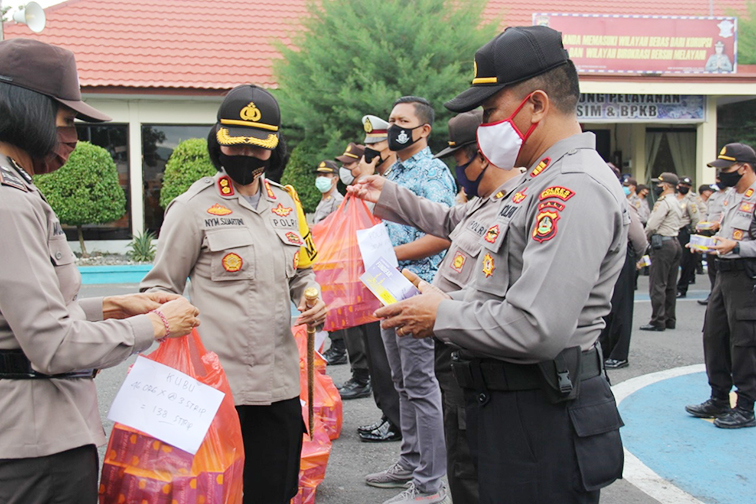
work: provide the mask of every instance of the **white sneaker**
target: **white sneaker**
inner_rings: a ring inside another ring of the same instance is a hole
[[[448,503],[447,499],[448,493],[444,484],[442,484],[438,491],[431,493],[420,492],[415,486],[413,481],[406,490],[394,497],[384,502],[383,504],[408,504],[412,503],[433,504],[446,504]]]
[[[398,461],[387,470],[376,473],[368,474],[366,477],[366,484],[370,486],[381,488],[400,488],[405,487],[413,480],[413,471],[406,469]]]

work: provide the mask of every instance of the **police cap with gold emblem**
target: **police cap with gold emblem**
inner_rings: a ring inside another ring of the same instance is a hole
[[[276,100],[268,91],[255,85],[240,85],[231,90],[226,96],[218,111],[217,140],[220,145],[250,145],[272,150],[278,145],[281,120],[280,109]]]
[[[731,143],[724,146],[720,152],[716,160],[708,163],[708,167],[721,168],[726,168],[736,163],[748,163],[756,170],[756,154],[750,146],[740,143]]]
[[[457,112],[464,112],[480,106],[483,102],[505,87],[527,80],[549,71],[568,62],[569,56],[562,43],[561,33],[547,26],[527,26],[525,27],[510,27],[483,46],[476,52],[474,62],[474,77],[470,88],[444,104],[448,109]]]
[[[339,167],[334,161],[330,160],[325,160],[320,162],[315,170],[315,173],[331,173],[335,174],[338,173]]]
[[[667,183],[675,186],[679,184],[679,179],[677,175],[673,173],[669,172],[663,172],[655,179],[651,179],[655,182],[660,183]]]
[[[349,143],[342,155],[335,158],[338,161],[344,164],[349,164],[358,161],[363,157],[364,153],[364,146],[354,143]]]
[[[442,158],[452,154],[459,149],[466,146],[477,142],[477,131],[478,127],[482,122],[482,110],[479,109],[463,113],[457,115],[448,121],[449,138],[448,145],[449,146],[434,156],[437,158]]]
[[[389,124],[388,122],[374,115],[366,115],[362,117],[363,128],[366,134],[364,141],[365,144],[372,144],[387,140]]]

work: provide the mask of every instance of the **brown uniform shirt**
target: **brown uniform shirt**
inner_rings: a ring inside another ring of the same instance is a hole
[[[234,189],[229,178],[221,173],[196,181],[188,191],[177,198],[168,206],[161,232],[154,267],[141,283],[140,290],[159,289],[177,293],[184,292],[187,276],[190,280],[189,293],[192,302],[200,311],[201,326],[197,329],[207,349],[217,353],[228,378],[237,405],[266,405],[298,396],[300,391],[298,351],[291,330],[290,302],[298,304],[306,287],[316,286],[312,268],[299,268],[300,248],[303,243],[296,204],[284,188],[261,178],[259,200],[256,209]]]
[[[677,236],[682,222],[682,209],[674,194],[669,194],[659,198],[655,204],[647,223],[645,227],[646,234],[649,238],[656,233],[663,236]]]
[[[102,321],[102,298],[77,300],[81,278],[57,216],[25,173],[16,169],[12,161],[0,155],[0,305],[0,350],[22,350],[36,371],[49,375],[115,365],[134,353],[149,348],[153,341],[153,327],[148,317],[143,315],[124,320]],[[94,381],[90,378],[67,379],[0,379],[0,458],[23,458],[44,456],[90,444],[100,445],[106,442],[100,418]]]

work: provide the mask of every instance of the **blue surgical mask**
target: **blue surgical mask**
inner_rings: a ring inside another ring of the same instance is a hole
[[[477,179],[473,181],[469,180],[465,174],[465,171],[470,164],[476,159],[474,155],[468,162],[461,165],[457,165],[455,169],[457,179],[460,185],[465,191],[468,197],[477,197],[479,184],[488,166],[482,170]]]
[[[327,177],[321,176],[316,178],[315,184],[318,190],[322,193],[327,193],[332,187],[332,180]]]
[[[629,196],[631,192],[629,187],[627,186],[623,186],[623,191],[625,195],[625,196]]]

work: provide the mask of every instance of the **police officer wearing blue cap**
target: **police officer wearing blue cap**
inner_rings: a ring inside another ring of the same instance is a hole
[[[596,151],[594,134],[582,132],[575,113],[579,92],[577,72],[562,44],[560,33],[546,27],[510,27],[476,52],[473,86],[445,105],[456,113],[483,106],[483,123],[476,134],[481,152],[494,166],[528,166],[523,182],[499,202],[499,210],[482,237],[471,285],[448,296],[424,282],[418,283],[422,294],[376,311],[384,327],[415,337],[434,336],[461,349],[453,368],[458,381],[465,390],[468,436],[479,473],[480,503],[528,503],[599,502],[599,490],[622,476],[623,452],[619,431],[622,423],[595,344],[604,325],[602,317],[609,313],[611,295],[625,258],[630,219],[622,187]]]

